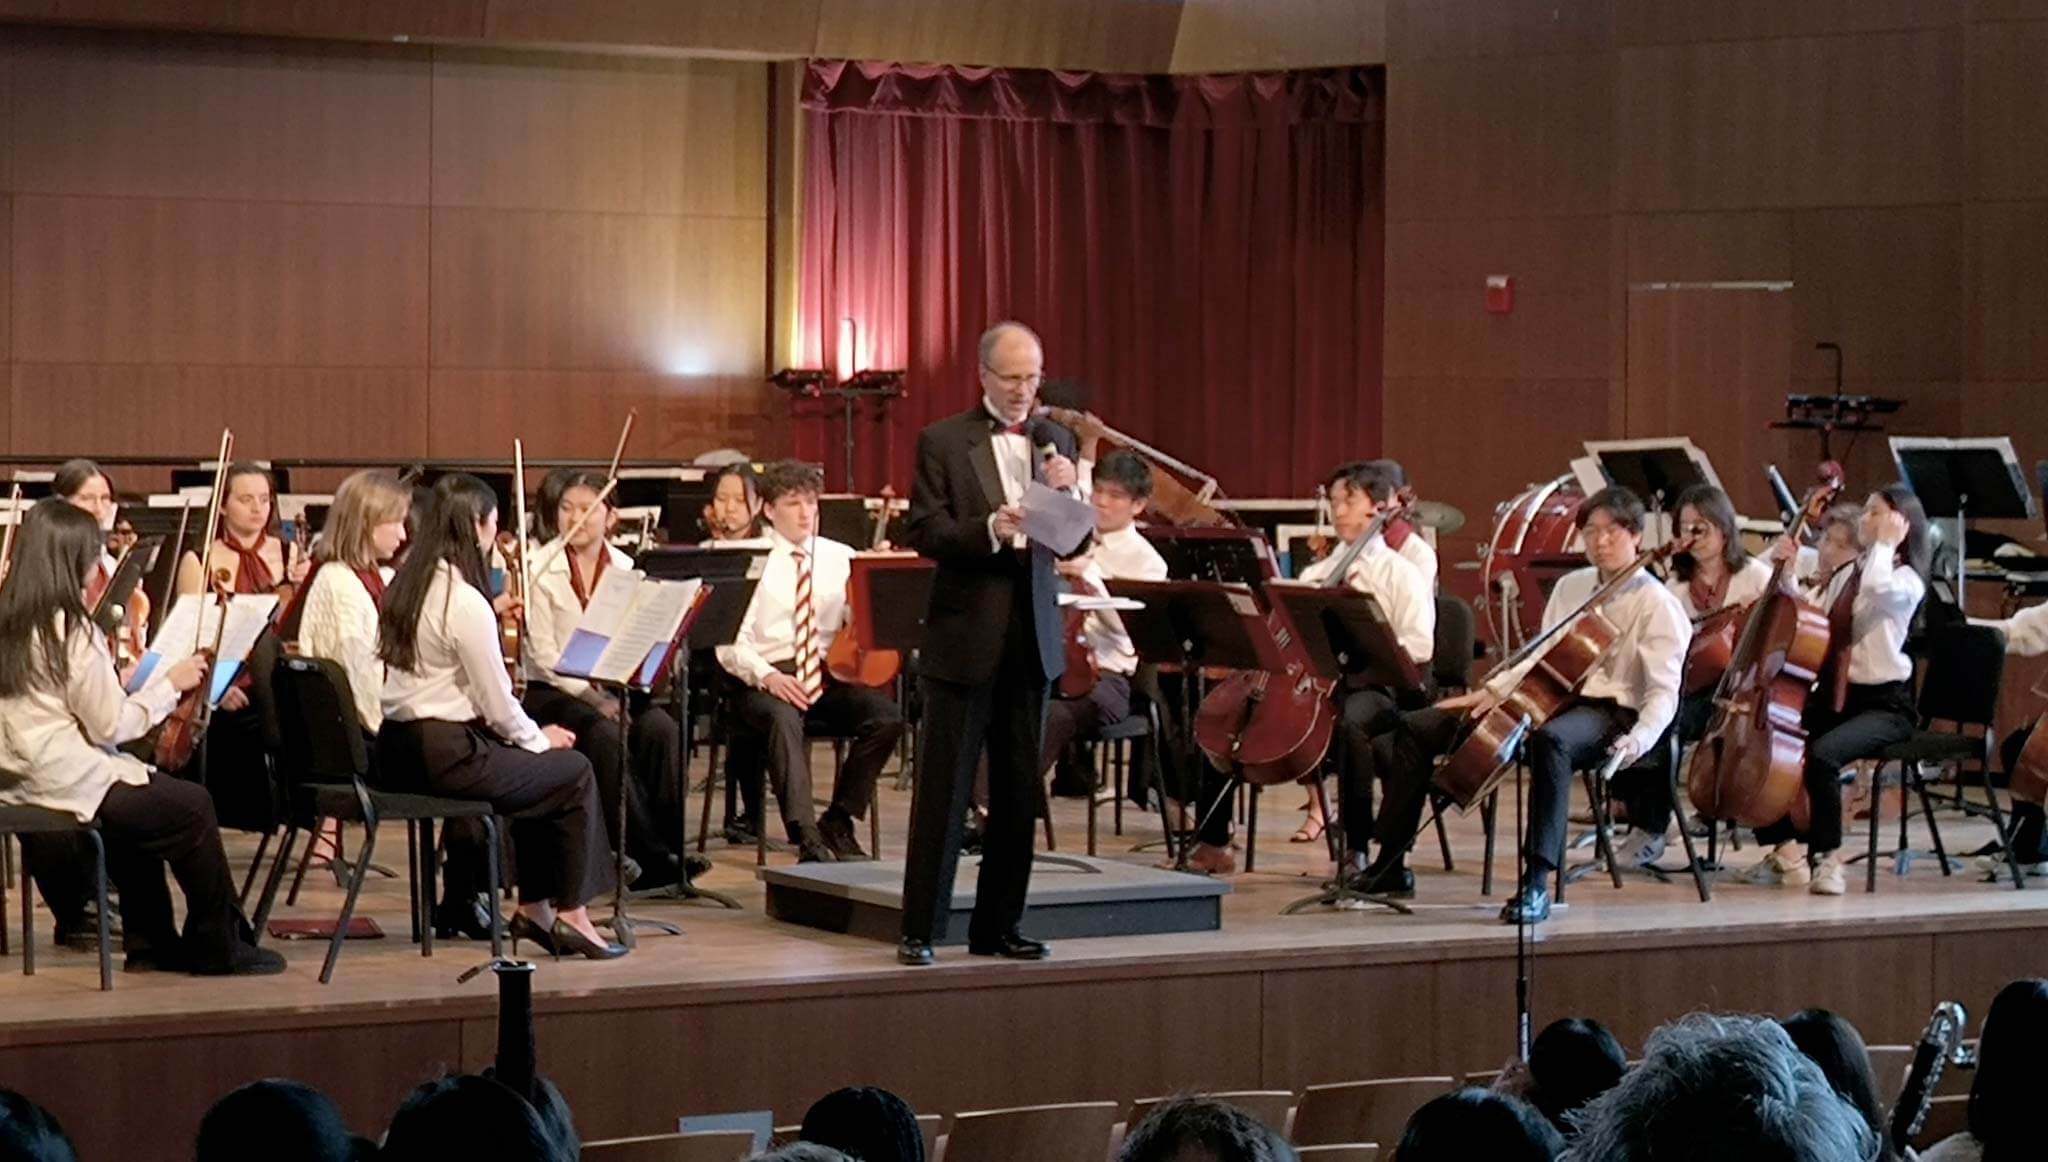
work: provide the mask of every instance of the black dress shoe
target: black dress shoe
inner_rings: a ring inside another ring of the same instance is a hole
[[[936,961],[931,941],[909,938],[904,938],[900,941],[897,953],[898,963],[908,966],[930,966]]]
[[[818,834],[835,859],[841,861],[866,861],[869,857],[860,846],[855,836],[852,819],[848,816],[834,812],[829,812],[818,821]]]
[[[559,958],[560,953],[550,928],[543,928],[525,914],[515,912],[507,928],[507,934],[512,940],[513,956],[517,957],[519,941],[524,940],[533,944],[551,957]]]
[[[1047,943],[1029,939],[1014,930],[992,940],[984,941],[970,940],[969,954],[981,956],[998,956],[1003,958],[1021,960],[1041,960],[1050,956],[1050,947]]]
[[[1522,890],[1503,907],[1501,921],[1508,924],[1524,923],[1535,924],[1548,920],[1551,912],[1551,899],[1549,890],[1545,887],[1533,886]]]
[[[1350,890],[1378,896],[1389,899],[1414,899],[1416,892],[1416,881],[1413,871],[1404,865],[1382,868],[1368,867],[1348,878],[1346,885]]]
[[[603,960],[616,959],[627,955],[629,949],[619,944],[608,942],[594,942],[578,930],[558,918],[551,927],[551,936],[556,952],[573,956],[578,955],[590,960]]]
[[[438,939],[463,938],[473,940],[490,940],[492,929],[489,906],[480,895],[471,898],[445,901],[435,907],[433,914],[434,935]]]

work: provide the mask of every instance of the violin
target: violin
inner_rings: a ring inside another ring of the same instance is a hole
[[[1694,751],[1686,773],[1688,797],[1695,809],[1710,819],[1731,819],[1744,826],[1766,826],[1788,816],[1802,826],[1808,805],[1803,782],[1806,734],[1802,724],[1806,703],[1828,658],[1832,635],[1828,614],[1800,595],[1791,576],[1793,553],[1778,561],[1769,587],[1750,611],[1715,696],[1715,709],[1706,733]],[[1843,488],[1842,469],[1830,462],[1821,467],[1821,480],[1808,494],[1785,539],[1795,547]]]
[[[121,621],[110,629],[108,644],[117,668],[124,668],[142,655],[145,647],[150,606],[147,596],[139,584],[128,596]],[[121,552],[111,572],[96,571],[86,590],[86,600],[94,624],[108,625],[103,616],[105,603],[114,577],[119,575],[133,549]]]
[[[223,568],[211,575],[211,595],[220,602],[221,612],[212,646],[195,651],[205,660],[201,681],[191,690],[182,695],[176,707],[163,723],[156,738],[153,761],[157,769],[165,771],[181,770],[189,765],[211,720],[213,705],[211,694],[217,660],[227,621],[227,606],[232,597],[230,573]]]
[[[1313,561],[1321,561],[1327,557],[1335,543],[1332,533],[1330,504],[1327,486],[1318,485],[1316,492],[1316,506],[1314,530],[1307,542]]]
[[[525,584],[524,549],[519,537],[510,532],[500,532],[497,547],[505,562],[505,593],[510,603],[499,616],[499,637],[501,656],[516,697],[524,698],[526,679],[522,662],[523,654]]]
[[[901,651],[873,648],[864,644],[857,625],[850,622],[835,636],[826,656],[826,671],[840,683],[871,687],[884,687],[893,683],[902,670],[903,660]],[[871,536],[869,552],[886,551],[886,530],[894,494],[893,487],[884,485]],[[866,569],[854,568],[848,578],[847,601],[849,611],[870,609]]]
[[[283,522],[280,527],[280,558],[284,577],[275,590],[279,600],[276,610],[279,615],[292,607],[298,584],[290,580],[294,556],[305,557],[310,554],[311,540],[309,528],[303,513]],[[310,573],[305,582],[310,584]]]

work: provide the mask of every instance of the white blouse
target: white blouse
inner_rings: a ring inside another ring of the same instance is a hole
[[[1867,549],[1861,563],[1861,581],[1852,606],[1851,647],[1848,681],[1853,685],[1874,685],[1910,680],[1914,664],[1904,651],[1914,615],[1925,593],[1925,584],[1912,568],[1895,564],[1897,545],[1879,542]],[[1815,595],[1823,610],[1830,609],[1854,570],[1843,567]]]
[[[554,671],[569,640],[583,616],[584,606],[576,594],[567,549],[557,551],[554,541],[540,551],[550,557],[539,572],[531,578],[532,592],[526,601],[526,635],[524,643],[524,668],[528,681],[546,683],[574,697],[587,699],[600,695],[583,679],[558,675]],[[632,559],[616,548],[606,544],[607,569],[631,570]],[[594,592],[596,580],[585,579]]]
[[[1730,577],[1722,605],[1715,609],[1702,609],[1693,603],[1690,584],[1674,574],[1665,583],[1691,618],[1696,621],[1726,608],[1751,604],[1761,597],[1771,581],[1774,570],[1771,563],[1754,555],[1745,560],[1742,566]]]
[[[66,812],[85,823],[95,817],[108,790],[115,784],[145,785],[151,769],[138,759],[113,748],[141,737],[176,708],[180,695],[167,681],[153,681],[135,694],[127,694],[113,665],[103,633],[88,624],[68,634],[69,680],[62,686],[41,678],[25,693],[0,699],[0,805],[39,807]]]
[[[1434,657],[1435,600],[1431,581],[1403,554],[1390,548],[1377,534],[1351,565],[1343,584],[1374,597],[1386,615],[1402,648],[1417,665],[1427,667]],[[1336,582],[1330,575],[1347,546],[1334,547],[1329,556],[1301,570],[1300,584],[1328,586]],[[1410,536],[1408,543],[1415,544],[1420,537]]]
[[[464,723],[480,720],[504,742],[538,754],[550,750],[550,742],[516,700],[499,645],[498,620],[488,599],[445,561],[437,563],[421,609],[417,630],[418,671],[412,672],[388,665],[382,692],[383,717],[392,721],[437,720]]]
[[[381,699],[386,667],[378,655],[379,610],[367,587],[349,566],[340,562],[327,562],[314,573],[301,614],[299,648],[303,655],[335,661],[346,673],[362,727],[373,734],[381,727],[384,715]]]

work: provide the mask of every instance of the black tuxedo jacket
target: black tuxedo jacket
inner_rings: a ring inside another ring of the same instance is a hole
[[[992,548],[988,520],[1005,498],[992,444],[994,421],[979,403],[971,411],[932,423],[920,434],[906,526],[907,545],[937,562],[919,665],[923,674],[940,680],[979,685],[994,679],[1015,600],[1030,602],[1041,667],[1047,680],[1057,679],[1065,667],[1054,553],[1033,541],[1025,552]],[[1043,475],[1035,451],[1048,443],[1071,460],[1078,454],[1076,437],[1068,428],[1041,417],[1032,419],[1026,436],[1034,450],[1034,476]]]

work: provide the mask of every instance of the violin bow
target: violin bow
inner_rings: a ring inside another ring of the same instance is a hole
[[[554,556],[565,550],[571,539],[595,513],[601,511],[617,487],[619,466],[626,446],[635,424],[638,409],[630,409],[621,430],[608,470],[606,482],[598,495],[596,502],[565,530],[558,537],[552,544],[543,548],[539,562],[533,568],[542,569],[553,562]]]
[[[21,504],[21,485],[18,480],[11,485],[8,502],[8,510],[10,518],[3,534],[0,534],[0,584],[4,584],[5,577],[11,570],[11,563],[17,531],[22,517]]]
[[[198,551],[201,575],[200,594],[202,614],[206,597],[215,590],[211,583],[212,573],[208,566],[212,543],[218,536],[226,475],[229,467],[234,440],[231,429],[223,428],[216,465],[216,471],[210,492],[206,532]],[[194,653],[199,652],[203,641],[203,615],[195,623]],[[209,663],[207,681],[211,682],[211,664]],[[225,617],[225,606],[223,606],[223,625]]]
[[[531,588],[530,554],[527,550],[528,522],[525,486],[523,443],[518,437],[514,439],[514,482],[513,497],[515,512],[515,540],[517,544],[517,567],[522,602],[530,598]],[[524,624],[523,611],[519,620]]]

